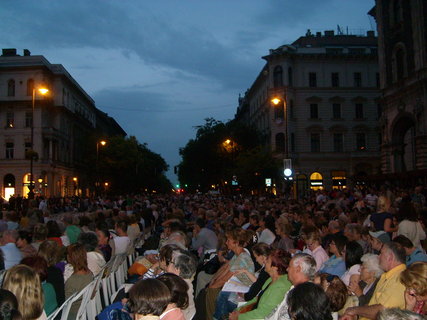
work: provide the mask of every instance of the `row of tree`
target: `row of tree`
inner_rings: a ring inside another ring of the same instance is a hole
[[[121,194],[151,192],[155,191],[161,193],[170,192],[172,188],[170,181],[166,178],[165,174],[168,169],[168,165],[160,155],[148,149],[147,145],[139,143],[135,136],[128,137],[114,136],[107,139],[104,146],[99,145],[100,138],[93,137],[89,138],[87,157],[83,160],[82,165],[87,171],[87,175],[82,183],[91,186],[91,190],[101,193],[105,192],[115,194]]]
[[[232,120],[225,123],[211,118],[207,118],[204,125],[197,126],[196,138],[190,140],[185,147],[180,149],[182,160],[178,167],[178,177],[181,185],[186,185],[188,190],[205,192],[214,189],[219,189],[223,192],[232,192],[238,189],[244,192],[259,191],[265,189],[265,179],[270,177],[273,181],[279,179],[280,173],[280,162],[272,156],[271,152],[261,146],[261,134],[254,128]]]

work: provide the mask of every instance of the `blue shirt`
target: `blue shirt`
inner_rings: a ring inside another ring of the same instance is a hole
[[[406,257],[406,265],[409,266],[413,263],[416,262],[427,262],[427,256],[421,249],[417,248],[412,254]]]
[[[0,246],[1,251],[2,250],[4,257],[4,262],[5,268],[6,270],[14,266],[15,265],[19,264],[23,257],[21,252],[16,246],[14,243],[8,243],[3,246]]]
[[[345,273],[346,269],[345,262],[342,257],[337,257],[333,254],[328,260],[324,262],[319,271],[319,273],[326,273],[334,275],[340,277]]]

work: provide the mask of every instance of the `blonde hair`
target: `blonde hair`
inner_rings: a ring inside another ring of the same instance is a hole
[[[3,288],[12,292],[16,297],[18,301],[18,310],[20,311],[23,320],[31,320],[39,318],[43,312],[44,300],[41,283],[39,276],[31,267],[24,265],[17,265],[7,270],[3,284]]]
[[[416,262],[411,264],[408,268],[401,273],[400,278],[401,283],[405,285],[405,287],[414,289],[416,292],[416,294],[422,296],[427,295],[427,263],[423,262]]]

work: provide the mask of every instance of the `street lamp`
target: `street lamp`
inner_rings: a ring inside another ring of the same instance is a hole
[[[286,100],[278,97],[275,97],[271,99],[271,101],[272,103],[279,108],[283,106],[284,110],[284,122],[285,128],[284,132],[285,138],[285,159],[288,159],[289,157],[288,146],[288,117]]]
[[[96,146],[96,180],[95,187],[96,185],[95,191],[96,189],[96,193],[98,196],[99,182],[99,150],[100,146],[102,147],[106,145],[107,143],[107,141],[103,140],[99,140],[101,141],[97,141]]]
[[[30,126],[31,131],[30,144],[31,144],[30,165],[30,183],[28,187],[29,191],[28,194],[28,199],[34,199],[34,186],[33,171],[34,149],[34,123],[35,103],[36,91],[38,91],[41,95],[45,95],[50,91],[46,88],[41,88],[37,89],[33,88],[32,93],[32,109],[31,128]]]

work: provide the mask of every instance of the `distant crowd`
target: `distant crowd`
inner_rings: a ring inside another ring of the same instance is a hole
[[[127,283],[117,295],[117,300],[98,315],[98,320],[111,319],[214,320],[301,319],[319,320],[340,319],[424,319],[427,312],[427,263],[426,246],[427,206],[426,202],[427,188],[418,185],[410,189],[394,189],[385,186],[381,189],[314,191],[304,199],[286,199],[281,197],[265,196],[183,194],[179,195],[129,195],[116,197],[36,199],[30,200],[17,197],[4,204],[0,224],[1,241],[0,246],[0,319],[46,319],[72,295],[87,286],[114,256],[124,254],[142,238],[146,241],[138,251],[139,255],[128,271]],[[78,300],[71,308],[68,318],[74,320],[80,304]]]

